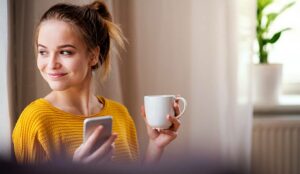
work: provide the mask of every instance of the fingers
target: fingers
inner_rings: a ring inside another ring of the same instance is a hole
[[[82,143],[75,151],[73,157],[73,162],[80,162],[80,161],[83,157],[83,155],[81,149],[83,145]]]
[[[115,147],[114,143],[110,145],[112,146],[111,147],[104,156],[104,157],[97,162],[97,164],[101,164],[109,162],[111,162],[113,158],[115,151]]]
[[[178,116],[180,113],[179,101],[176,99],[173,105],[174,110],[175,114],[175,116]],[[177,100],[177,101],[176,102],[176,100]]]
[[[92,140],[88,140],[85,144],[80,145],[75,151],[73,156],[73,160],[74,162],[89,163],[100,163],[107,162],[111,160],[114,153],[114,148],[115,150],[114,143],[115,139],[117,138],[117,134],[114,134],[110,136],[109,139],[104,142],[96,151],[92,152],[91,151],[91,144],[95,144]],[[94,133],[89,137],[92,139],[94,139],[93,134],[97,134],[98,133]],[[96,132],[97,132],[96,128],[95,131]]]
[[[178,97],[179,97],[181,96],[177,95],[174,103],[173,106],[175,114],[175,116],[178,116],[180,113],[179,101]]]
[[[143,104],[141,107],[141,114],[143,118],[145,123],[146,123],[147,128],[150,130],[152,129],[150,125],[149,125],[146,117],[145,108]]]
[[[146,119],[145,108],[142,104],[141,109],[141,114],[145,122],[148,121]]]
[[[98,126],[87,140],[81,148],[81,156],[84,156],[89,154],[91,150],[95,145],[97,141],[98,138],[100,138],[100,136],[103,130],[103,126]]]
[[[178,133],[174,131],[170,130],[160,130],[160,133],[165,134],[169,136],[171,140],[174,140],[178,135]]]
[[[181,124],[180,120],[173,116],[169,115],[168,114],[167,118],[172,124],[172,125],[169,130],[177,132]]]
[[[97,161],[102,158],[113,149],[112,145],[116,139],[117,138],[117,134],[112,134],[108,140],[99,148],[85,160],[88,162],[93,161]]]
[[[112,150],[110,155],[110,159],[111,161],[114,157],[115,153],[115,143],[113,143],[112,146]]]

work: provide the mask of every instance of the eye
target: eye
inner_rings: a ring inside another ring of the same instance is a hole
[[[67,50],[64,50],[60,51],[61,56],[62,55],[64,55],[68,56],[73,54],[73,52]]]
[[[48,53],[47,52],[43,50],[39,50],[38,53],[39,55],[44,56]]]

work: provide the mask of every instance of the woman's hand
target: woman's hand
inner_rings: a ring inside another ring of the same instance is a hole
[[[73,162],[77,162],[86,164],[87,163],[91,164],[92,163],[102,163],[108,161],[110,161],[113,155],[114,151],[114,142],[117,137],[117,134],[112,134],[106,142],[105,142],[99,147],[94,151],[92,151],[92,150],[96,144],[98,138],[99,139],[100,138],[103,128],[103,126],[98,126],[84,144],[81,144],[81,146],[75,150],[73,157]]]
[[[168,120],[172,123],[172,126],[168,129],[153,129],[147,122],[145,111],[144,107],[142,105],[141,112],[147,127],[147,131],[149,138],[149,143],[145,159],[146,162],[154,162],[159,160],[165,147],[175,139],[176,139],[178,133],[177,132],[181,124],[180,119],[179,121],[176,117],[174,117],[180,114],[179,104],[179,100],[176,99],[173,105],[174,109],[175,112],[175,116],[168,115],[166,116]]]

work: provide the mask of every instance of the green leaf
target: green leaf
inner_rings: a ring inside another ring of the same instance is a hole
[[[281,32],[278,32],[277,34],[276,32],[270,40],[267,40],[269,41],[267,42],[272,44],[278,41],[281,35]]]
[[[286,28],[276,33],[272,36],[272,38],[267,40],[268,43],[273,44],[278,41],[280,37],[282,32],[289,30],[290,30],[290,28]]]
[[[271,13],[267,15],[267,19],[266,28],[269,28],[270,24],[273,23],[274,20],[278,17],[279,13]]]
[[[279,14],[283,13],[284,11],[291,7],[296,3],[294,2],[292,2],[288,4],[283,7],[279,12]]]
[[[273,0],[257,0],[257,5],[258,9],[260,9],[261,12],[262,10],[273,2]]]
[[[257,0],[257,14],[256,18],[257,22],[256,29],[256,37],[258,42],[259,48],[259,52],[260,62],[263,63],[268,63],[268,54],[267,45],[276,43],[280,38],[283,32],[284,32],[291,29],[290,28],[286,28],[273,34],[272,37],[265,37],[271,34],[270,32],[269,34],[269,29],[273,22],[276,21],[277,17],[282,13],[294,5],[297,2],[291,2],[285,5],[278,11],[272,12],[268,14],[265,13],[264,9],[276,1],[274,0]]]
[[[274,22],[276,18],[286,10],[291,7],[296,3],[294,2],[292,2],[288,4],[283,7],[279,12],[275,13],[275,12],[268,14],[267,15],[267,19],[266,28],[270,28],[268,27]]]

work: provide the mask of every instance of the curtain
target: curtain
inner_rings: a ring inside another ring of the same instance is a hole
[[[2,42],[1,40],[0,45],[0,58],[1,56],[0,63],[0,78],[2,83],[0,83],[0,92],[1,100],[3,101],[0,106],[0,129],[1,127],[0,134],[0,159],[4,159],[8,160],[10,159],[11,145],[10,141],[11,127],[10,112],[9,103],[9,90],[10,92],[9,85],[9,70],[8,68],[9,62],[7,58],[9,55],[9,30],[8,23],[9,25],[8,14],[9,14],[8,7],[9,2],[7,0],[3,0],[2,2],[1,0],[0,11],[0,30]]]
[[[127,107],[136,123],[142,153],[146,150],[147,138],[144,122],[140,114],[140,107],[143,103],[143,96],[154,94],[180,94],[188,100],[188,108],[181,120],[182,124],[179,136],[169,147],[165,153],[163,160],[176,160],[183,157],[192,155],[196,157],[207,155],[245,167],[249,167],[251,144],[252,109],[250,101],[250,74],[249,69],[252,53],[251,48],[255,30],[255,3],[250,0],[213,0],[209,1],[199,0],[107,0],[116,21],[120,24],[128,41],[126,50],[120,52],[120,60],[114,55],[111,75],[107,81],[101,84],[97,84],[97,93],[121,102]],[[13,0],[14,15],[13,22],[14,30],[14,53],[13,57],[14,63],[11,67],[13,71],[12,84],[14,109],[13,120],[16,120],[23,108],[31,101],[38,97],[42,97],[49,92],[48,86],[42,79],[37,71],[33,52],[32,41],[33,28],[41,14],[52,5],[62,1],[34,0],[29,0],[25,2],[21,0]],[[72,3],[87,3],[87,1],[76,0]]]
[[[130,0],[126,1],[114,1],[117,19],[129,40],[126,53],[122,55],[120,68],[124,103],[129,109],[136,121],[141,145],[141,149],[146,149],[147,139],[143,122],[140,116],[139,107],[143,102],[143,95],[160,94],[180,94],[188,100],[188,108],[182,119],[182,124],[178,139],[170,145],[165,155],[165,161],[176,160],[186,156],[193,156],[200,158],[204,156],[220,159],[234,165],[249,169],[251,144],[252,114],[252,109],[250,93],[250,67],[252,55],[252,45],[255,35],[255,2],[248,0],[235,0],[217,1],[191,0],[187,1],[177,0],[170,1],[166,0]]]

